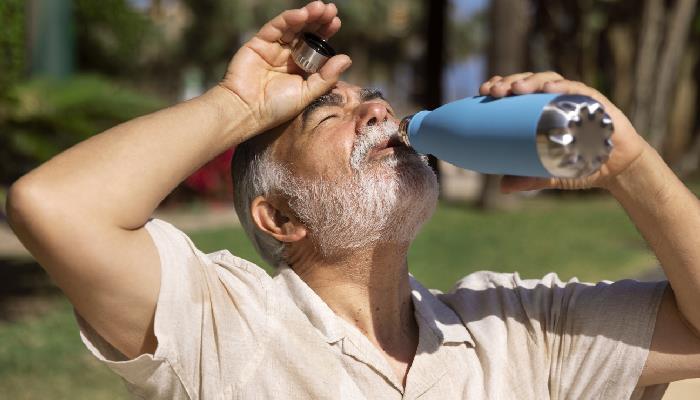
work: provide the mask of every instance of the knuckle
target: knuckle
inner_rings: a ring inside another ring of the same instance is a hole
[[[550,76],[555,79],[564,79],[562,75],[554,71],[550,70],[549,70],[545,72],[544,73]]]

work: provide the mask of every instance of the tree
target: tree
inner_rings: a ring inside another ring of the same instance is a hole
[[[527,51],[527,41],[530,24],[530,5],[528,0],[492,0],[489,17],[491,35],[488,49],[489,75],[506,75],[521,72],[525,69],[525,63]],[[485,175],[483,182],[480,197],[477,205],[483,209],[491,209],[504,207],[513,200],[512,196],[502,196],[499,186],[500,177],[495,175]]]
[[[646,0],[644,10],[644,24],[642,29],[643,37],[638,55],[638,62],[637,77],[640,82],[646,82],[652,85],[650,94],[648,85],[642,84],[635,97],[635,104],[633,120],[638,130],[643,133],[648,131],[648,141],[658,150],[662,150],[666,137],[669,120],[669,112],[673,97],[673,92],[676,88],[682,59],[687,47],[687,40],[693,18],[697,0],[676,0],[670,12],[666,14],[663,4],[660,0]],[[646,78],[653,78],[646,81],[641,80]]]

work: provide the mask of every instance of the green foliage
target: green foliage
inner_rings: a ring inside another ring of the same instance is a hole
[[[160,108],[163,104],[157,99],[120,87],[101,78],[93,76],[79,76],[63,81],[39,79],[19,84],[12,89],[11,95],[14,100],[13,104],[5,108],[6,119],[0,121],[0,157],[3,161],[0,165],[0,183],[9,183],[30,169],[61,151],[92,135],[125,121]]]
[[[145,15],[133,9],[126,0],[74,0],[75,23],[80,67],[85,70],[99,71],[109,75],[128,76],[133,72],[139,70],[146,46],[151,38],[158,35],[152,23]]]
[[[1,0],[0,5],[0,44],[0,101],[7,100],[6,95],[9,88],[15,81],[19,79],[23,72],[25,59],[25,45],[24,41],[25,37],[25,4],[24,0]],[[0,121],[2,118],[2,114],[0,114]]]
[[[459,61],[469,56],[484,53],[486,48],[488,31],[487,10],[483,10],[465,20],[453,18],[448,18],[447,35],[447,56],[448,62]]]
[[[223,77],[226,66],[234,52],[240,45],[242,33],[253,28],[253,16],[251,7],[243,5],[241,1],[231,0],[184,0],[183,2],[194,16],[185,30],[181,50],[180,58],[183,65],[195,65],[202,70],[206,85],[212,84]]]

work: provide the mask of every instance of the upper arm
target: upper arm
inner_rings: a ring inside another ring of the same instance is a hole
[[[639,387],[685,379],[700,377],[700,336],[685,321],[677,306],[673,292],[669,286],[664,294],[657,314],[655,327],[648,357],[639,380]]]
[[[86,212],[67,211],[67,205],[55,204],[49,196],[42,195],[37,189],[25,185],[20,182],[11,188],[8,198],[8,214],[11,226],[23,243],[66,295],[79,313],[94,329],[116,348],[129,357],[156,350],[156,341],[153,331],[153,321],[160,285],[160,262],[157,250],[146,229],[126,230],[92,217]]]

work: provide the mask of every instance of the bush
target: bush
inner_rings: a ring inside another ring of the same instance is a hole
[[[6,95],[8,88],[22,75],[24,68],[24,45],[25,29],[24,20],[25,16],[24,9],[24,0],[1,0],[0,5],[0,41],[0,102],[6,101]]]
[[[36,79],[16,85],[9,91],[10,102],[0,106],[0,184],[9,184],[34,167],[71,146],[93,135],[136,116],[151,112],[163,106],[163,102],[156,98],[123,88],[96,76],[77,76],[66,80],[58,81],[46,79]]]

